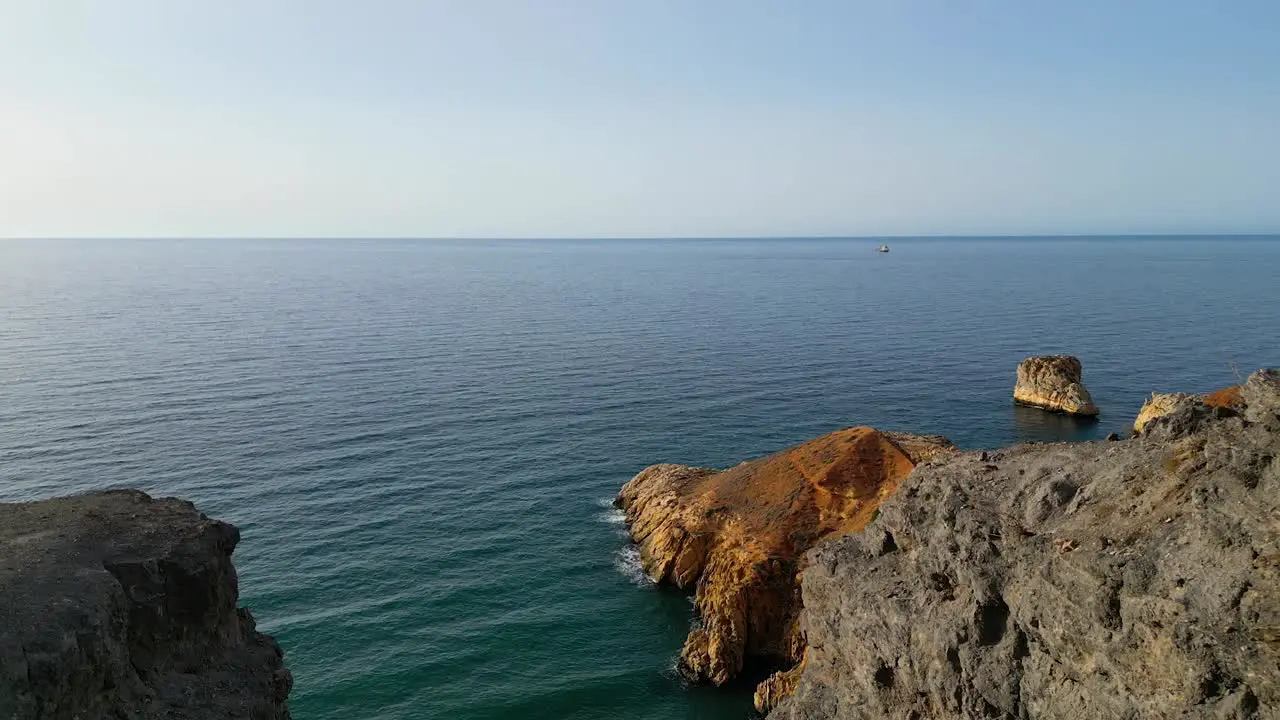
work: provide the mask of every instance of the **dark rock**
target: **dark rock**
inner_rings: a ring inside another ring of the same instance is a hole
[[[236,527],[200,515],[190,503],[171,498],[155,500],[138,491],[114,491],[22,504],[0,504],[0,717],[9,720],[116,718],[199,720],[218,718],[289,719],[286,700],[293,682],[274,639],[257,632],[250,611],[237,608],[238,586],[231,555],[240,537]]]
[[[1107,435],[1105,439],[1108,441],[1112,442],[1121,440],[1121,436],[1116,432],[1112,432]]]
[[[804,662],[769,717],[774,720],[884,718],[1259,718],[1280,716],[1280,492],[1280,373],[1258,372],[1241,389],[1243,408],[1188,407],[1156,421],[1130,442],[1021,445],[1001,451],[999,471],[990,471],[980,453],[965,453],[915,468],[865,531],[820,543],[805,557],[801,626],[808,642]],[[894,538],[896,552],[883,552],[885,536]]]

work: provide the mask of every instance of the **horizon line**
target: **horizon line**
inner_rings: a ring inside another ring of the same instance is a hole
[[[1123,239],[1150,238],[1280,238],[1280,230],[1267,232],[1204,232],[1050,233],[936,234],[780,235],[772,234],[750,235],[590,235],[456,236],[434,235],[288,235],[270,236],[240,235],[177,235],[97,236],[81,235],[59,236],[0,236],[0,242],[19,241],[178,241],[205,240],[238,241],[306,241],[329,240],[390,241],[471,241],[475,242],[502,241],[536,242],[541,241],[704,241],[727,240],[915,240],[1018,239],[1096,239],[1109,238]]]

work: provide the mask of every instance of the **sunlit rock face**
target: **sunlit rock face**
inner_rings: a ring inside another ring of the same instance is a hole
[[[1014,398],[1016,402],[1049,410],[1073,415],[1096,416],[1100,412],[1082,382],[1082,366],[1079,360],[1072,356],[1059,355],[1031,357],[1023,361],[1017,369],[1017,382],[1014,389]]]
[[[790,665],[800,661],[804,643],[796,625],[800,597],[796,578],[805,552],[822,539],[860,530],[874,517],[877,507],[919,463],[954,448],[945,438],[881,432],[869,427],[855,427],[832,433],[787,450],[724,471],[666,464],[646,468],[622,488],[616,503],[625,511],[631,537],[639,546],[644,569],[654,581],[696,590],[695,601],[701,624],[688,636],[680,661],[681,671],[693,681],[721,684],[738,674],[749,660]]]

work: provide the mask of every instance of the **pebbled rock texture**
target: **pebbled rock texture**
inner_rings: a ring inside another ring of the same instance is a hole
[[[288,720],[287,700],[293,680],[273,639],[256,631],[250,611],[237,607],[238,585],[231,557],[240,535],[234,526],[204,517],[190,503],[170,498],[156,500],[138,491],[112,491],[30,503],[0,504],[0,719],[9,720],[143,719],[189,720],[222,719]]]
[[[1276,371],[1258,371],[1240,389],[1240,404],[1218,409],[1198,403],[1151,421],[1140,437],[1118,442],[1022,445],[995,452],[968,452],[917,469],[881,507],[879,517],[862,532],[823,543],[812,551],[802,577],[806,655],[792,694],[779,701],[770,720],[894,718],[1270,719],[1280,717],[1280,377]]]
[[[1072,356],[1040,356],[1028,358],[1018,365],[1017,380],[1014,390],[1014,400],[1019,403],[1043,408],[1052,411],[1075,415],[1096,416],[1099,412],[1089,393],[1082,384],[1082,367],[1080,361]]]

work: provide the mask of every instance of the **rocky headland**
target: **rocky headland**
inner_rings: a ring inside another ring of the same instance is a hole
[[[1013,394],[1015,402],[1066,414],[1084,416],[1096,416],[1100,412],[1082,382],[1082,365],[1078,358],[1064,355],[1028,357],[1017,367],[1017,379]]]
[[[237,608],[238,583],[231,557],[240,535],[234,526],[204,517],[189,503],[172,498],[154,499],[138,491],[111,491],[30,503],[0,504],[0,718],[7,720],[84,720],[99,718],[189,720],[223,719],[288,720],[287,700],[293,682],[274,639],[256,631],[254,618],[245,608]]]
[[[959,452],[938,439],[916,440],[928,452],[911,451],[907,437],[856,427],[724,472],[670,465],[650,467],[628,483],[619,499],[652,578],[695,590],[700,621],[685,646],[681,665],[691,678],[721,683],[753,656],[789,666],[757,687],[756,705],[779,720],[973,718],[1280,718],[1280,372],[1260,371],[1236,388],[1179,402],[1170,412],[1149,420],[1138,437],[1110,442],[1024,444],[1000,450]]]
[[[616,503],[624,510],[632,539],[639,545],[643,567],[653,580],[695,590],[695,603],[701,624],[690,633],[681,655],[680,671],[694,681],[722,684],[737,675],[750,661],[786,665],[800,660],[804,640],[798,629],[799,591],[797,580],[804,553],[824,538],[859,530],[872,520],[880,502],[891,494],[917,463],[954,448],[945,438],[882,432],[863,426],[832,433],[788,450],[723,471],[667,464],[646,468],[622,488]]]

